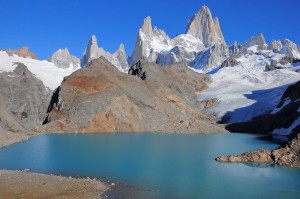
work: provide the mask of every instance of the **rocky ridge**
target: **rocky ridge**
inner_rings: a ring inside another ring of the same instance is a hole
[[[229,54],[232,55],[249,53],[249,51],[256,52],[254,51],[265,50],[271,50],[275,53],[289,55],[293,57],[295,59],[300,59],[300,47],[296,44],[293,42],[287,39],[281,40],[283,41],[277,40],[272,40],[269,45],[267,44],[265,39],[262,33],[259,34],[255,36],[251,36],[247,42],[243,44],[239,44],[236,42],[233,43],[233,45],[229,46]]]
[[[87,66],[75,72],[71,75],[65,78],[61,85],[54,94],[50,103],[44,124],[38,131],[43,133],[50,132],[141,132],[169,132],[192,133],[209,133],[224,132],[223,128],[213,124],[211,119],[200,114],[200,110],[195,103],[195,91],[199,92],[206,88],[210,77],[191,71],[184,63],[180,63],[166,67],[161,67],[153,63],[149,63],[144,60],[141,61],[141,66],[147,73],[147,78],[144,80],[121,72],[103,57],[101,57],[90,62]]]
[[[8,52],[6,53],[10,56],[16,55],[20,57],[27,58],[37,59],[37,55],[34,53],[29,51],[29,47],[25,46],[19,49],[14,50],[10,49],[5,49],[2,51]]]

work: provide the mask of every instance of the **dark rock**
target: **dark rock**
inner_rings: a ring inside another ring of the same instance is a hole
[[[292,55],[286,55],[286,56],[282,58],[279,62],[280,64],[284,65],[289,63],[293,63],[295,59]]]
[[[224,61],[221,66],[222,67],[233,67],[239,64],[240,62],[236,60],[242,55],[237,54],[233,56],[231,56]]]
[[[265,68],[265,71],[272,71],[278,69],[282,69],[282,67],[276,65],[279,63],[275,60],[272,60],[270,65],[267,64]]]
[[[128,70],[128,74],[135,76],[137,76],[143,80],[145,80],[147,77],[145,69],[144,71],[143,69],[141,60],[140,59],[137,63],[130,67],[129,72]]]

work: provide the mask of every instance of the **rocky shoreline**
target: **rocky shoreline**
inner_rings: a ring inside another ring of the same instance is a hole
[[[98,180],[94,179],[84,178],[86,179],[79,179],[70,177],[66,177],[33,173],[24,171],[20,171],[0,170],[0,192],[1,198],[20,198],[24,199],[51,198],[64,198],[83,199],[104,198],[104,193],[110,188],[106,184]]]
[[[103,198],[105,197],[105,192],[109,190],[108,184],[99,180],[87,178],[78,178],[57,176],[53,175],[49,175],[34,173],[26,171],[22,171],[0,170],[0,196],[4,198],[20,198],[24,199],[47,198],[76,198],[80,199]],[[5,147],[12,144],[24,141],[28,139],[35,134],[18,133],[8,132],[0,132],[0,148]]]
[[[215,160],[219,162],[246,162],[267,163],[271,163],[276,164],[282,166],[300,168],[300,133],[299,133],[292,138],[291,138],[289,142],[285,144],[274,150],[267,150],[261,149],[249,152],[244,153],[240,155],[235,156],[229,155],[231,156],[221,156],[216,158]]]

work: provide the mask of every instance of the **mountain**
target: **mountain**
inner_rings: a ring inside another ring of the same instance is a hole
[[[134,51],[129,60],[130,65],[134,64],[144,56],[147,60],[147,61],[156,63],[163,66],[173,64],[177,62],[184,61],[188,63],[190,67],[201,70],[205,72],[211,70],[222,63],[228,56],[228,50],[217,18],[213,19],[210,10],[204,5],[190,20],[187,29],[186,34],[179,35],[172,39],[166,34],[166,32],[157,28],[152,29],[152,23],[150,17],[145,18],[143,23],[138,32]]]
[[[259,50],[264,50],[268,49],[268,46],[264,37],[262,33],[258,34],[260,35],[250,37],[250,38],[244,46],[246,48],[256,47],[258,51]]]
[[[281,41],[273,40],[272,39],[270,46],[269,44],[269,49],[282,54],[286,54],[291,55],[295,58],[300,59],[300,47],[296,45],[296,44],[291,41],[287,39],[285,39]]]
[[[69,50],[66,48],[64,49],[60,49],[55,52],[52,56],[47,59],[49,61],[55,64],[55,66],[60,67],[58,68],[63,68],[63,69],[71,67],[71,68],[75,69],[79,67],[80,67],[80,60],[76,57],[70,54]]]
[[[19,131],[28,131],[40,126],[42,123],[46,108],[48,103],[49,103],[50,95],[41,81],[35,77],[35,75],[31,73],[25,65],[21,63],[15,63],[15,69],[11,72],[4,72],[0,73],[0,98],[1,102],[0,109],[0,129],[14,132]]]
[[[210,11],[208,7],[206,6],[202,6],[202,7],[189,21],[187,27],[186,34],[189,34],[201,40],[205,46],[206,47],[210,47],[216,44],[220,44],[224,46],[226,46],[226,44],[220,27],[218,18],[213,19]]]
[[[103,48],[99,48],[98,46],[97,39],[95,35],[93,35],[89,41],[83,56],[81,60],[81,66],[84,67],[90,62],[93,60],[98,58],[102,56],[104,57],[121,71],[124,72],[126,72],[127,71],[129,67],[128,65],[127,58],[124,45],[122,44],[121,43],[120,47],[113,55],[105,51]]]
[[[210,78],[206,75],[197,73],[191,70],[183,63],[178,63],[171,66],[161,67],[153,63],[149,63],[145,60],[141,60],[139,66],[147,73],[147,77],[144,81],[138,77],[127,74],[121,72],[107,60],[103,57],[91,61],[86,67],[79,70],[64,79],[61,85],[54,93],[50,102],[44,124],[37,132],[170,132],[193,133],[201,133],[224,132],[223,128],[213,124],[213,120],[200,114],[200,110],[195,103],[195,91],[199,92],[206,88],[207,83]]]

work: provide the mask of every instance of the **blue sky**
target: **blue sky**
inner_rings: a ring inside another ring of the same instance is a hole
[[[185,32],[187,23],[191,16],[199,10],[202,5],[207,5],[210,9],[214,17],[217,16],[220,22],[221,28],[227,44],[232,44],[235,40],[242,44],[251,36],[262,32],[267,40],[288,38],[296,43],[300,46],[300,0],[253,0],[249,1],[239,0],[142,0],[112,0],[108,1],[92,0],[74,0],[70,1],[62,0],[32,0],[28,1],[20,0],[9,1],[1,0],[0,5],[0,49],[7,48],[15,49],[24,46],[29,46],[31,50],[37,54],[40,59],[44,59],[60,48],[68,47],[71,53],[78,57],[82,56],[89,38],[94,34],[98,37],[98,45],[110,52],[114,52],[118,47],[120,43],[124,43],[128,56],[132,53],[135,43],[137,32],[142,23],[144,18],[149,15],[152,19],[152,25],[164,30],[171,37]]]

